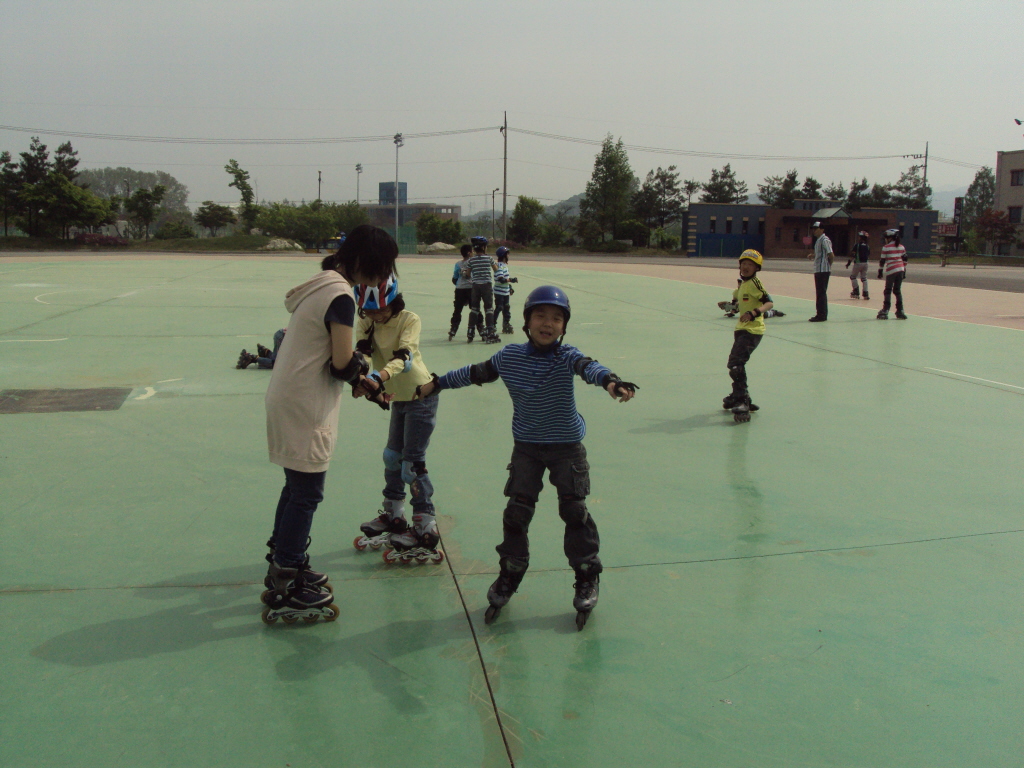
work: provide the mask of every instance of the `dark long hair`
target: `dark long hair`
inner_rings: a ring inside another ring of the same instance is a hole
[[[395,263],[398,255],[398,247],[394,239],[384,230],[367,224],[354,228],[336,252],[328,255],[321,261],[321,270],[339,270],[348,280],[353,281],[356,273],[383,283],[391,274],[398,276],[398,271]]]

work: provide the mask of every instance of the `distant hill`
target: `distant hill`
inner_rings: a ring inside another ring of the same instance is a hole
[[[932,208],[947,216],[952,217],[955,199],[966,195],[967,187],[951,186],[935,188],[932,195]]]

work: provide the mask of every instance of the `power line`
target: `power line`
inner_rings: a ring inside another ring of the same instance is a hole
[[[211,145],[306,145],[393,141],[393,134],[381,136],[300,138],[296,139],[249,139],[225,138],[170,137],[93,133],[77,131],[65,131],[0,125],[0,130],[42,135],[133,142],[176,144]],[[490,127],[419,133],[402,133],[406,139],[427,138],[498,130],[498,126]]]
[[[932,155],[930,157],[931,160],[959,167],[979,169],[983,168],[983,165],[974,164],[961,161],[944,158]]]

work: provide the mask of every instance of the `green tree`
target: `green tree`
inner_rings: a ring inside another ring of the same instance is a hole
[[[1000,253],[1003,246],[1015,244],[1018,240],[1017,225],[1009,222],[1006,211],[997,211],[990,208],[981,212],[977,217],[974,223],[974,229],[979,237],[984,241],[992,243],[995,247],[993,252]]]
[[[599,241],[608,233],[615,237],[620,223],[628,219],[633,196],[639,185],[630,167],[628,156],[622,138],[614,143],[610,133],[605,139],[595,161],[591,179],[588,183],[584,196],[580,201],[579,231],[585,242],[591,243]]]
[[[865,177],[860,180],[851,182],[848,193],[846,197],[846,209],[849,211],[858,211],[869,204],[869,183]]]
[[[508,227],[508,239],[524,244],[529,244],[540,237],[542,224],[541,219],[544,213],[544,206],[536,199],[525,196],[520,196],[514,209]]]
[[[841,181],[837,183],[833,182],[824,188],[823,192],[825,199],[839,202],[845,204],[847,196],[846,190]]]
[[[66,142],[58,146],[54,156],[54,162],[53,167],[55,171],[71,182],[75,182],[79,174],[76,170],[79,163],[78,153],[73,148],[70,142]],[[88,185],[79,185],[85,187]]]
[[[764,179],[764,184],[757,184],[758,196],[764,204],[776,209],[790,209],[794,208],[797,192],[799,186],[798,173],[797,169],[792,169],[784,176],[769,176]]]
[[[684,210],[681,185],[676,166],[670,166],[666,169],[660,168],[650,171],[634,198],[634,210],[637,217],[649,227],[663,228],[669,224],[682,218]]]
[[[3,215],[4,237],[8,236],[9,219],[17,210],[16,200],[18,191],[20,187],[20,179],[18,173],[18,166],[12,161],[12,157],[9,151],[5,151],[0,154],[0,204],[3,208]]]
[[[710,180],[702,185],[703,191],[700,198],[701,202],[712,203],[742,203],[747,201],[748,189],[746,183],[738,180],[730,164],[726,164],[721,171],[713,169]]]
[[[195,237],[195,232],[190,222],[182,217],[165,221],[154,233],[154,239],[160,240],[177,239],[187,239]]]
[[[158,213],[158,208],[165,195],[166,190],[162,185],[157,185],[151,189],[138,189],[124,202],[124,209],[133,220],[138,224],[139,228],[144,234],[145,240],[149,239],[150,226],[156,218]]]
[[[977,220],[981,213],[993,207],[995,199],[995,176],[991,167],[986,166],[978,170],[964,198],[961,222],[961,230],[965,233],[974,229]]]
[[[890,194],[891,203],[893,207],[900,208],[920,210],[929,208],[931,203],[930,197],[932,190],[924,181],[922,175],[922,166],[914,165],[901,174],[900,178],[895,184],[891,185]]]
[[[337,231],[349,233],[358,226],[369,223],[369,217],[365,210],[355,201],[342,204],[333,203],[324,205],[322,209],[329,213]]]
[[[430,244],[436,242],[442,242],[453,245],[459,243],[463,240],[462,226],[460,222],[448,219],[444,219],[433,213],[424,213],[416,221],[417,238],[419,242]]]
[[[693,195],[694,195],[701,191],[703,185],[699,180],[693,179],[682,182],[681,187],[681,196],[685,198],[685,210],[688,211]]]
[[[215,237],[217,232],[220,228],[236,222],[236,217],[231,208],[206,200],[194,214],[194,220],[201,226],[209,230],[211,237]]]
[[[234,179],[228,186],[237,188],[241,196],[241,207],[239,215],[246,227],[246,234],[254,225],[259,213],[258,208],[255,204],[255,196],[253,188],[249,182],[250,174],[242,169],[236,160],[230,158],[229,162],[225,167],[225,171]]]
[[[812,177],[807,175],[804,180],[803,184],[799,192],[799,199],[808,200],[823,200],[824,196],[821,194],[822,184]]]
[[[325,241],[337,231],[330,211],[314,204],[293,205],[286,201],[262,207],[256,222],[257,226],[272,235],[298,241],[309,246]]]
[[[571,207],[565,204],[556,206],[545,214],[541,224],[540,239],[541,245],[559,247],[570,241],[572,233],[576,229],[577,217],[573,215]]]
[[[892,208],[891,185],[875,183],[872,186],[866,201],[865,206],[875,208]]]
[[[30,235],[40,234],[42,229],[40,218],[41,208],[46,197],[46,190],[41,187],[47,178],[52,167],[47,146],[41,143],[38,137],[32,137],[29,150],[21,153],[18,171],[20,186],[18,197],[20,211],[25,214],[25,231]]]

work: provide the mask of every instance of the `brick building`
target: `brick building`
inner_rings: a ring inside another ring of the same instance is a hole
[[[1024,222],[1021,215],[1024,210],[1024,150],[997,153],[994,210],[1006,212],[1009,221],[1017,225],[1018,237],[1023,239],[1018,242],[1016,249],[1019,253],[1024,250]],[[1009,246],[1002,246],[1003,255],[1010,255]]]

